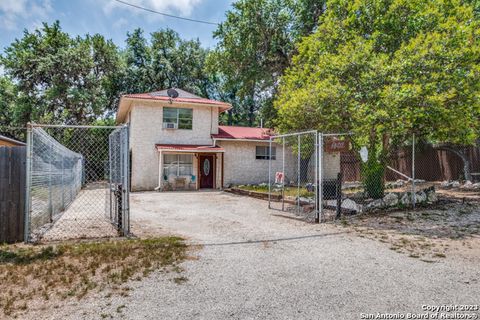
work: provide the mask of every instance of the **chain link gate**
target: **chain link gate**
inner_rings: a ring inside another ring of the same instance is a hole
[[[318,138],[317,131],[308,131],[305,132],[277,135],[270,138],[269,147],[269,188],[268,192],[269,196],[268,200],[270,209],[281,211],[283,215],[287,215],[305,221],[311,222],[319,220],[319,201],[318,192],[319,188],[318,179]]]
[[[129,151],[128,132],[126,127],[118,128],[109,135],[109,196],[107,200],[109,202],[106,207],[106,212],[110,220],[117,228],[121,235],[128,235],[130,230],[129,207]]]
[[[129,234],[129,173],[129,162],[128,127],[98,126],[70,126],[29,124],[27,131],[27,164],[25,240],[29,242],[85,238],[111,237]]]

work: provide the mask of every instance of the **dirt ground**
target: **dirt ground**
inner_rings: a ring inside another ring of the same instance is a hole
[[[438,203],[432,206],[410,210],[390,212],[380,212],[348,217],[341,220],[338,224],[349,230],[353,230],[358,236],[376,240],[386,244],[392,250],[406,254],[410,257],[417,258],[428,262],[437,261],[448,256],[459,257],[475,260],[480,259],[480,201],[465,201],[441,197]]]
[[[193,258],[182,264],[182,283],[176,282],[170,275],[155,273],[142,280],[130,283],[129,295],[109,296],[95,295],[57,307],[53,313],[37,310],[28,314],[31,319],[276,319],[360,319],[362,313],[423,313],[422,305],[467,304],[479,305],[480,285],[478,223],[478,206],[467,204],[457,207],[459,203],[439,204],[438,208],[385,216],[347,218],[336,223],[316,225],[278,216],[276,210],[268,210],[266,201],[218,192],[177,192],[163,193],[148,192],[131,194],[131,230],[139,237],[170,234],[183,236],[191,246]],[[423,249],[410,251],[411,246]]]

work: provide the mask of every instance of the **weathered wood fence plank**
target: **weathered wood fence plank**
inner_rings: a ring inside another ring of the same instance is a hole
[[[0,147],[0,243],[12,243],[24,240],[24,211],[25,201],[26,147]]]

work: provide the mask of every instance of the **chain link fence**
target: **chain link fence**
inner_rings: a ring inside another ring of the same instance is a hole
[[[348,133],[325,134],[314,132],[277,135],[271,139],[272,149],[276,151],[277,158],[273,157],[270,161],[269,184],[269,208],[281,211],[307,221],[332,221],[345,215],[374,212],[412,209],[434,205],[442,198],[446,201],[452,201],[469,199],[480,200],[480,148],[476,146],[456,146],[445,144],[434,144],[411,135],[400,141],[384,141],[385,146],[374,153],[365,146],[358,143],[362,140]]]
[[[338,135],[323,135],[323,158],[326,159],[328,154],[339,154],[340,162],[323,160],[323,172],[338,172],[341,192],[338,196],[338,203],[324,198],[323,215],[324,220],[329,220],[333,217],[337,218],[344,214],[352,214],[382,211],[392,211],[432,206],[438,202],[440,197],[445,201],[453,201],[469,199],[480,200],[480,182],[478,178],[480,170],[480,148],[476,146],[459,146],[440,144],[434,144],[411,135],[402,141],[387,141],[388,145],[384,149],[384,154],[377,154],[372,157],[366,147],[355,145],[355,137],[348,134]],[[333,215],[332,209],[336,211]]]
[[[128,234],[129,229],[128,208],[128,127],[31,125],[27,135],[27,180],[26,229],[27,241],[54,240],[107,237]]]
[[[32,233],[36,235],[42,234],[54,221],[57,221],[61,214],[72,204],[84,185],[84,157],[80,154],[72,151],[64,146],[53,138],[41,128],[33,128],[31,138],[32,145],[31,176],[31,197],[30,228]]]
[[[269,170],[269,209],[279,210],[279,214],[288,215],[303,220],[311,222],[315,221],[319,219],[318,213],[317,180],[318,174],[317,170],[318,166],[317,131],[310,131],[299,133],[278,135],[270,139]]]

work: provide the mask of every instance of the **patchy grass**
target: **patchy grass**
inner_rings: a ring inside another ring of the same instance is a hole
[[[453,200],[442,201],[430,207],[413,210],[390,212],[378,212],[343,218],[335,223],[339,226],[350,228],[360,237],[374,239],[387,245],[391,250],[425,262],[438,262],[446,258],[462,255],[468,257],[477,256],[480,249],[480,202],[461,202]],[[347,219],[348,223],[344,223],[343,219]]]
[[[175,277],[173,280],[176,284],[180,284],[184,283],[188,281],[188,278],[187,278],[183,276],[179,276],[181,277]]]
[[[0,247],[0,319],[2,313],[6,316],[15,316],[24,312],[34,303],[45,303],[50,300],[81,299],[90,291],[101,291],[107,289],[111,292],[123,295],[128,295],[129,287],[121,287],[125,282],[132,279],[138,280],[156,270],[163,270],[168,271],[178,263],[186,258],[186,246],[180,238],[173,237],[164,238],[90,242],[44,246],[5,245]]]

